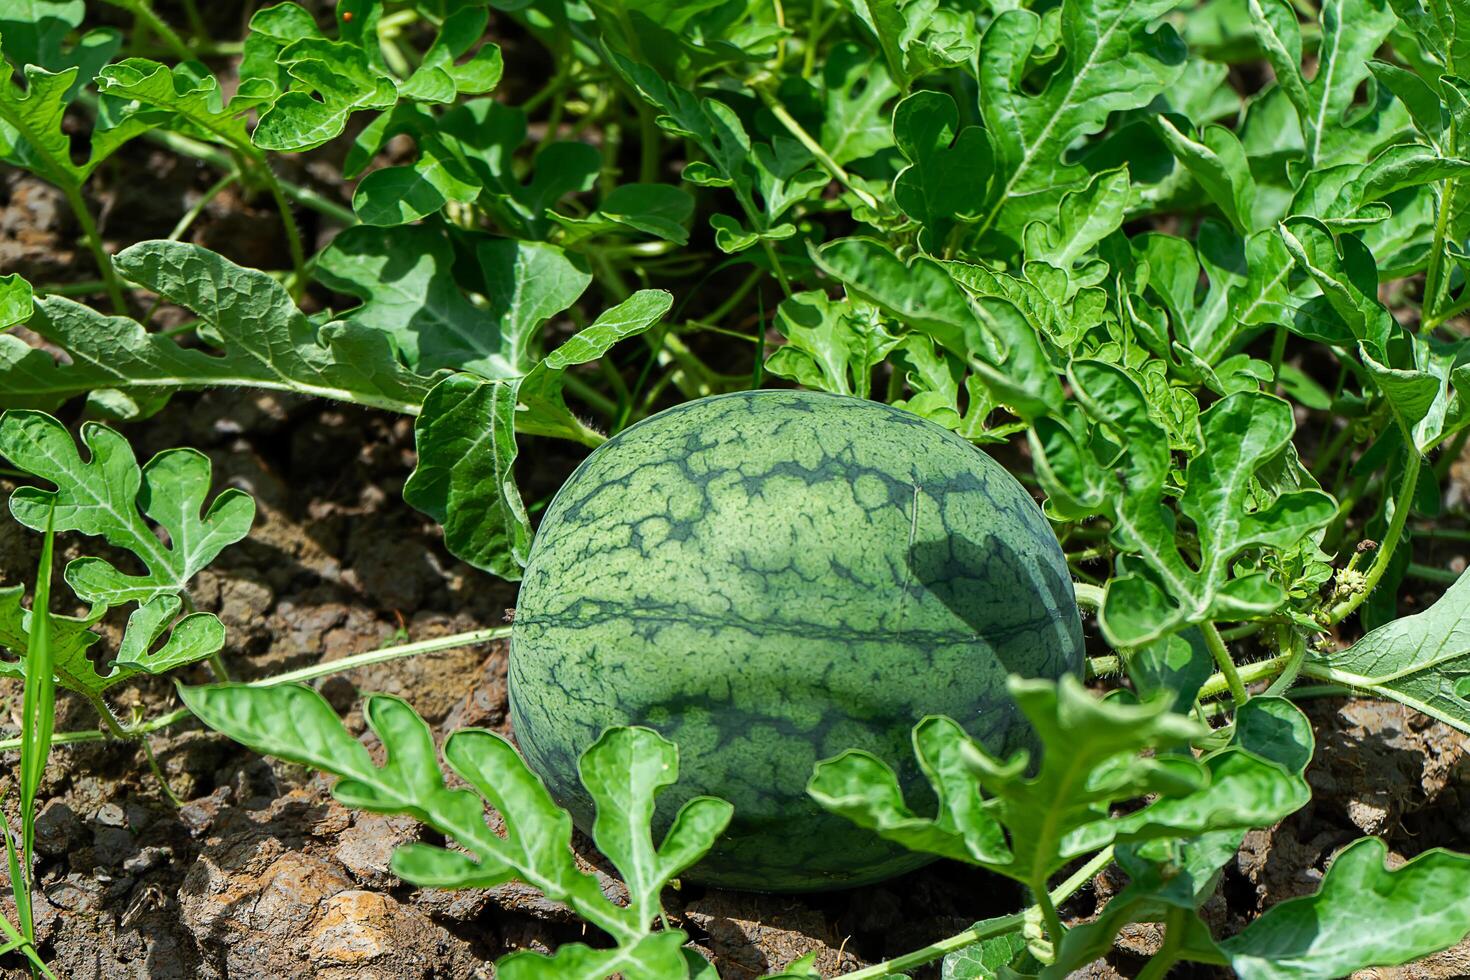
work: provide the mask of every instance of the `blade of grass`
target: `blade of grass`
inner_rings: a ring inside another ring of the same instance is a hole
[[[33,921],[30,902],[29,877],[22,872],[20,857],[17,853],[10,827],[6,824],[0,830],[3,830],[7,862],[13,900],[16,907],[21,940],[27,943],[33,932]]]
[[[56,976],[48,967],[35,948],[16,928],[10,921],[0,915],[0,929],[9,940],[0,947],[0,954],[18,950],[22,951],[32,965],[33,971],[50,980],[57,980]],[[7,831],[6,837],[8,842],[9,836]]]
[[[43,778],[54,726],[55,701],[49,608],[54,539],[54,504],[47,525],[37,575],[28,634],[22,717],[23,723],[20,768],[22,830],[19,862],[8,833],[6,843],[14,896],[20,921],[20,930],[30,945],[35,941],[32,905],[32,880],[37,795]]]

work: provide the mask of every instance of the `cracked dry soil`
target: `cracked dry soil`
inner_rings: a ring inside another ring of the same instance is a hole
[[[422,833],[412,821],[352,812],[331,800],[326,779],[298,767],[268,761],[189,722],[152,736],[151,748],[180,806],[172,805],[139,745],[97,741],[54,750],[41,793],[48,802],[38,824],[38,934],[44,955],[68,978],[463,978],[492,976],[492,959],[514,949],[543,949],[586,937],[578,920],[522,885],[461,892],[413,890],[387,871],[391,848]],[[514,602],[514,589],[451,559],[431,522],[401,503],[400,490],[414,462],[409,421],[274,396],[213,392],[181,398],[152,421],[128,427],[140,458],[172,445],[196,446],[212,458],[217,489],[236,485],[256,496],[259,514],[251,535],[198,579],[195,602],[220,616],[230,632],[225,658],[238,678],[256,677],[415,639],[498,625]],[[1218,934],[1236,931],[1265,906],[1314,889],[1332,852],[1363,832],[1384,836],[1398,859],[1470,839],[1470,739],[1397,705],[1333,698],[1310,703],[1319,749],[1309,773],[1316,799],[1286,823],[1251,835],[1206,908]],[[816,896],[763,896],[687,886],[670,897],[671,915],[731,979],[760,976],[812,950],[825,977],[903,953],[1025,903],[1011,883],[942,863],[877,886]],[[319,689],[366,739],[358,692],[380,691],[403,695],[441,735],[469,724],[506,731],[505,648],[488,646],[440,653],[326,678]],[[88,276],[70,245],[76,235],[57,192],[14,172],[0,174],[0,267],[40,282]],[[139,151],[149,181],[106,189],[103,216],[137,238],[160,237],[213,175],[162,153]],[[250,264],[268,264],[280,217],[224,193],[212,204],[191,237]],[[553,492],[577,461],[556,445],[533,443],[520,473],[531,500]],[[0,520],[0,582],[29,581],[39,555],[39,536]],[[1131,976],[1160,941],[1156,930],[1138,926],[1089,977]],[[177,706],[169,680],[146,679],[114,691],[117,708],[155,715]],[[1371,972],[1375,977],[1441,978],[1470,976],[1470,944],[1409,967]],[[1090,915],[1122,883],[1106,875],[1062,909],[1075,920]],[[90,708],[64,697],[58,711],[57,731],[94,728]],[[15,734],[21,686],[2,680],[0,734]],[[0,795],[13,818],[15,755],[0,765]],[[1450,494],[1470,486],[1470,465],[1460,465]],[[30,974],[8,959],[0,974],[17,980]],[[1406,596],[1409,613],[1432,600]],[[182,680],[208,680],[202,667]],[[1202,968],[1176,976],[1218,976]]]
[[[268,761],[192,724],[183,724],[151,738],[160,769],[183,805],[171,805],[139,746],[107,742],[57,748],[47,772],[38,844],[42,890],[37,926],[44,952],[72,978],[451,978],[489,976],[499,954],[584,938],[579,922],[523,885],[459,892],[412,889],[387,871],[391,849],[422,834],[411,820],[352,812],[331,800],[326,779],[298,767]],[[421,639],[500,623],[514,600],[513,588],[469,569],[444,553],[433,525],[402,504],[397,493],[413,462],[407,422],[272,397],[219,392],[183,400],[135,431],[141,456],[176,443],[196,446],[211,455],[218,488],[235,485],[255,494],[261,512],[252,535],[202,577],[195,599],[229,627],[227,662],[238,677],[254,677],[369,650],[407,635]],[[1470,739],[1396,705],[1324,699],[1311,704],[1320,749],[1309,774],[1317,799],[1282,826],[1252,834],[1206,909],[1218,931],[1231,933],[1269,904],[1313,890],[1332,851],[1362,833],[1380,834],[1402,858],[1470,837]],[[875,887],[817,896],[764,896],[687,886],[670,901],[675,918],[729,977],[756,977],[812,950],[828,976],[901,953],[1023,904],[1010,884],[956,866],[936,865]],[[357,704],[360,690],[405,696],[441,735],[468,724],[506,731],[505,646],[490,644],[371,667],[319,681],[322,692],[369,741]],[[0,579],[25,579],[38,555],[37,537],[9,523],[0,526]],[[1090,976],[1130,975],[1159,941],[1153,930],[1140,926]],[[169,683],[154,679],[124,688],[115,703],[155,714],[176,706]],[[1377,976],[1448,977],[1470,975],[1470,948],[1460,947],[1424,963]],[[93,726],[88,707],[67,699],[60,707],[58,731]],[[1065,910],[1085,918],[1118,882],[1106,877]],[[19,685],[5,682],[6,719],[19,711]],[[546,480],[574,461],[549,458]],[[27,975],[12,964],[4,976]]]

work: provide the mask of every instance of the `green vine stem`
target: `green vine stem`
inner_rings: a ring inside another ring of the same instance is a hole
[[[307,681],[385,662],[436,652],[484,644],[508,637],[512,627],[504,626],[476,630],[404,644],[394,645],[247,682],[247,686],[264,687]],[[51,744],[71,744],[107,740],[111,738],[138,738],[171,726],[193,716],[186,708],[180,708],[132,726],[119,726],[115,734],[99,730],[55,733]],[[0,740],[0,751],[9,751],[20,747],[21,738]]]
[[[1039,908],[1045,927],[1047,938],[1053,950],[1059,948],[1066,931],[1055,903],[1047,892],[1044,881],[1037,887],[1033,887],[1032,891],[1036,899],[1035,905]]]
[[[774,116],[822,166],[839,183],[875,212],[881,210],[879,203],[873,196],[855,184],[850,176],[805,129],[767,89],[761,81],[755,79],[751,86]]]
[[[236,162],[226,150],[167,130],[150,130],[141,137],[179,154],[210,164],[223,171],[235,168]],[[271,178],[285,197],[346,226],[358,224],[356,213],[315,191],[278,177],[272,173]]]
[[[845,980],[867,980],[898,975],[985,940],[1019,930],[1023,927],[1030,909],[981,922],[962,932],[899,957],[844,975]],[[1048,898],[1053,906],[1062,903],[1108,866],[1113,860],[1113,847],[1102,850],[1048,894]]]
[[[1441,297],[1448,284],[1449,276],[1444,273],[1444,261],[1447,232],[1456,178],[1448,177],[1441,189],[1433,240],[1427,265],[1422,303],[1423,309],[1423,327],[1425,331],[1432,330],[1448,317],[1439,311]],[[1452,148],[1456,146],[1456,125],[1452,114],[1447,128],[1445,146]]]
[[[184,41],[152,8],[148,0],[106,0],[111,4],[133,13],[137,18],[163,42],[164,46],[182,61],[188,61],[196,57],[195,53]]]
[[[264,154],[260,154],[254,158],[256,170],[264,181],[276,204],[286,236],[293,272],[293,281],[288,291],[294,300],[299,300],[307,285],[306,260],[300,227],[296,219],[284,188],[272,170]]]
[[[1290,654],[1284,654],[1239,667],[1235,675],[1242,684],[1248,684],[1278,675],[1284,670],[1290,659]],[[1200,688],[1198,697],[1203,700],[1221,695],[1230,689],[1230,685],[1223,673],[1215,673]]]
[[[1212,622],[1206,621],[1200,624],[1200,629],[1205,639],[1207,646],[1215,660],[1234,700],[1237,705],[1244,705],[1250,697],[1240,673],[1218,630]]]
[[[95,221],[83,197],[80,188],[69,183],[62,183],[61,188],[81,228],[84,242],[92,256],[97,267],[114,313],[126,314],[127,307],[120,281],[113,267],[110,257],[106,252]]]
[[[179,241],[190,227],[199,217],[212,200],[222,192],[240,176],[239,171],[233,169],[204,192],[196,203],[190,207],[171,230],[167,240],[172,241]]]
[[[1104,596],[1104,589],[1094,585],[1074,581],[1073,586],[1077,604],[1081,607],[1096,610],[1101,608]]]
[[[1361,587],[1327,611],[1321,620],[1325,626],[1335,625],[1355,611],[1376,587],[1386,572],[1393,553],[1399,542],[1411,510],[1422,461],[1421,456],[1411,445],[1400,489],[1394,500],[1394,511],[1387,533],[1377,549],[1374,560],[1365,576]]]
[[[1266,692],[1267,695],[1276,696],[1284,694],[1296,681],[1305,662],[1307,647],[1306,639],[1300,631],[1286,626],[1277,627],[1278,645],[1284,659],[1282,670],[1271,683]]]
[[[1407,567],[1405,574],[1423,581],[1446,585],[1453,584],[1458,581],[1461,575],[1449,569],[1430,566],[1411,562]]]

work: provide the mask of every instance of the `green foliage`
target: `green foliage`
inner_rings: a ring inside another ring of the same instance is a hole
[[[465,561],[510,580],[519,579],[529,552],[531,528],[511,471],[518,454],[515,429],[596,443],[602,439],[571,414],[561,394],[567,368],[602,357],[615,342],[644,331],[666,313],[672,300],[660,291],[644,290],[611,309],[519,377],[493,381],[464,372],[445,378],[428,393],[414,428],[419,461],[403,490],[406,502],[443,524],[446,548]],[[528,277],[533,289],[546,288]]]
[[[365,304],[346,315],[347,321],[373,328],[365,333],[390,335],[401,358],[412,368],[426,374],[445,368],[472,371],[483,377],[501,379],[521,376],[531,367],[534,333],[550,318],[571,307],[592,280],[560,249],[543,243],[483,238],[473,245],[480,281],[476,290],[487,297],[487,307],[477,307],[464,296],[453,277],[453,242],[429,227],[382,229],[363,226],[345,231],[322,256],[316,273],[325,283],[342,292],[360,295]]]
[[[201,515],[210,480],[210,463],[201,453],[182,449],[161,453],[140,469],[126,440],[111,429],[94,423],[84,427],[82,436],[90,459],[83,461],[69,433],[54,419],[39,412],[8,412],[0,422],[0,452],[21,468],[58,488],[55,492],[24,486],[11,496],[10,511],[19,522],[39,532],[51,527],[103,538],[108,544],[134,552],[146,568],[144,576],[126,575],[102,558],[79,558],[67,565],[66,580],[82,600],[102,604],[145,603],[161,595],[176,594],[225,547],[245,537],[254,518],[254,504],[247,494],[232,488],[222,492]],[[167,542],[160,541],[143,517],[151,518],[167,535]]]
[[[0,277],[0,329],[8,328],[19,323],[23,323],[31,317],[33,310],[33,294],[30,284],[16,274]]]
[[[1176,839],[1273,823],[1304,805],[1311,794],[1300,774],[1241,745],[1227,746],[1199,759],[1177,751],[1208,732],[1198,723],[1169,711],[1169,697],[1134,704],[1093,698],[1073,677],[1060,682],[1011,680],[1010,691],[1040,740],[1040,758],[1034,767],[1025,751],[1009,759],[994,758],[949,718],[925,718],[913,731],[915,754],[938,799],[936,817],[920,817],[908,807],[890,767],[868,753],[852,751],[818,765],[808,791],[823,806],[908,847],[975,864],[1012,877],[1044,893],[1047,879],[1068,861],[1109,845]],[[1120,818],[1111,813],[1117,803],[1149,795],[1153,802]]]
[[[387,337],[349,322],[316,327],[295,306],[284,287],[261,271],[243,268],[201,247],[175,242],[145,242],[123,251],[114,260],[125,277],[196,313],[218,353],[180,345],[171,335],[151,331],[131,318],[105,316],[84,305],[53,295],[38,301],[30,327],[70,356],[64,364],[8,335],[0,339],[0,405],[50,410],[75,395],[102,390],[116,391],[142,404],[181,390],[209,386],[246,386],[298,392],[402,411],[414,411],[432,384],[399,362]]]
[[[1177,510],[1193,524],[1198,558],[1187,561],[1176,538],[1181,530],[1165,500],[1171,477],[1169,429],[1154,420],[1146,393],[1121,368],[1098,361],[1075,361],[1068,373],[1078,397],[1098,426],[1081,439],[1063,427],[1038,429],[1032,443],[1047,462],[1043,472],[1054,507],[1069,514],[1104,513],[1113,524],[1115,540],[1128,557],[1108,584],[1100,621],[1110,640],[1120,646],[1139,646],[1190,624],[1273,615],[1287,599],[1287,585],[1262,567],[1242,573],[1236,557],[1248,547],[1289,552],[1334,516],[1332,498],[1316,489],[1290,490],[1264,502],[1251,485],[1252,475],[1286,448],[1294,426],[1288,402],[1254,391],[1235,391],[1198,417],[1200,449],[1187,466]]]
[[[380,695],[367,699],[363,715],[386,749],[387,761],[377,766],[320,695],[303,686],[218,685],[180,690],[187,706],[210,726],[255,749],[339,776],[332,793],[346,805],[377,812],[409,814],[449,839],[456,849],[412,842],[395,850],[391,868],[406,880],[424,887],[486,887],[515,879],[530,884],[553,901],[565,903],[614,939],[614,947],[595,949],[578,942],[562,946],[552,956],[530,951],[511,954],[496,963],[499,976],[602,978],[614,973],[651,980],[686,976],[685,935],[677,930],[654,931],[662,889],[706,852],[730,820],[730,804],[705,796],[686,801],[663,841],[655,846],[649,828],[656,796],[678,779],[676,747],[646,728],[610,728],[580,757],[580,778],[598,808],[593,840],[629,885],[628,904],[616,904],[604,895],[596,877],[578,868],[571,848],[572,822],[503,737],[482,729],[464,729],[451,734],[442,747],[443,762],[468,788],[447,787],[428,726],[401,699]],[[498,836],[484,818],[487,804],[501,816],[506,834]]]
[[[11,0],[0,9],[0,161],[58,188],[85,253],[62,284],[0,276],[0,453],[26,478],[11,511],[27,527],[93,536],[128,557],[75,559],[65,576],[88,612],[35,618],[19,585],[0,585],[0,673],[28,678],[23,655],[49,623],[50,677],[107,712],[102,691],[138,673],[158,673],[219,651],[223,627],[187,604],[191,577],[249,528],[250,501],[232,490],[210,499],[207,460],[175,449],[139,466],[118,423],[149,417],[179,393],[224,386],[279,391],[413,416],[417,459],[403,498],[442,525],[450,553],[501,578],[519,578],[549,486],[524,479],[560,439],[578,453],[670,404],[780,381],[888,402],[1001,451],[1041,493],[1077,581],[1095,587],[1100,629],[1139,703],[1018,687],[1043,749],[1034,769],[986,756],[939,718],[923,721],[916,745],[943,805],[932,818],[911,808],[872,760],[846,755],[817,778],[832,805],[885,835],[1019,878],[1038,896],[1067,860],[1111,847],[1131,882],[1094,923],[1022,947],[1011,925],[946,959],[947,976],[1082,969],[1131,920],[1163,921],[1169,939],[1152,971],[1192,958],[1252,976],[1322,976],[1422,955],[1470,929],[1434,898],[1461,887],[1459,858],[1432,853],[1393,873],[1361,842],[1341,854],[1318,896],[1285,903],[1217,945],[1195,913],[1245,829],[1300,801],[1301,721],[1280,698],[1301,678],[1391,699],[1470,732],[1463,577],[1424,612],[1394,619],[1412,576],[1446,577],[1422,541],[1466,529],[1465,509],[1442,491],[1470,428],[1470,21],[1455,0],[1212,0],[1067,0],[1035,6],[906,0],[668,3],[442,0],[263,6],[240,38],[211,38],[142,0],[115,0],[132,29],[102,28],[82,0]],[[165,241],[146,241],[90,198],[94,186],[151,185],[140,140],[217,181]],[[506,976],[709,975],[676,935],[644,924],[609,947],[508,960]],[[248,268],[188,241],[223,191],[281,219],[272,268]],[[95,658],[102,616],[127,606],[126,629],[111,656]],[[1082,743],[1088,789],[1060,780],[1055,759]],[[423,876],[466,871],[445,853],[419,857]],[[1197,700],[1228,726],[1211,735],[1189,719]],[[607,838],[630,874],[658,863]],[[315,179],[339,165],[344,190]],[[46,412],[79,421],[74,437]]]
[[[1316,894],[1276,904],[1236,936],[1219,944],[1234,971],[1247,980],[1328,978],[1346,975],[1369,965],[1394,967],[1456,944],[1470,929],[1470,915],[1461,903],[1443,901],[1443,897],[1459,893],[1470,884],[1470,857],[1438,849],[1427,852],[1393,870],[1386,866],[1387,849],[1381,840],[1365,837],[1336,854]]]
[[[245,537],[254,518],[254,501],[242,491],[227,488],[206,505],[212,469],[204,454],[188,449],[164,450],[140,468],[125,437],[98,422],[83,425],[84,460],[70,433],[56,419],[35,410],[9,410],[0,416],[0,455],[23,472],[55,487],[22,486],[10,496],[10,512],[19,523],[38,531],[75,531],[131,553],[145,573],[127,575],[103,557],[79,557],[68,563],[64,578],[77,596],[92,607],[82,618],[52,614],[41,619],[22,605],[24,586],[0,587],[0,648],[20,654],[44,627],[56,684],[85,696],[109,723],[114,720],[100,694],[106,689],[139,673],[159,674],[216,654],[225,643],[224,627],[213,614],[190,611],[182,615],[189,582],[225,548]],[[110,608],[134,605],[110,665],[92,660],[91,648],[102,638],[92,628]],[[0,660],[0,674],[28,679],[29,660]]]
[[[1309,676],[1332,681],[1401,702],[1463,730],[1470,727],[1470,645],[1470,575],[1462,575],[1438,602],[1423,612],[1382,625],[1342,651],[1315,653],[1308,659]]]

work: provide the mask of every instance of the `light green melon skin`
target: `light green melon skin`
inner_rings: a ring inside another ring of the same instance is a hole
[[[656,841],[685,800],[704,793],[732,801],[736,815],[726,835],[686,877],[720,886],[769,891],[803,891],[865,884],[916,868],[928,861],[817,807],[804,792],[815,762],[854,747],[872,751],[895,768],[912,802],[928,795],[910,748],[910,727],[925,714],[948,714],[996,752],[1027,744],[1026,726],[1005,692],[1006,674],[1053,678],[1082,669],[1082,632],[1064,556],[1039,507],[1009,473],[967,441],[910,413],[866,400],[809,392],[761,390],[688,402],[633,426],[592,453],[557,494],[538,531],[518,599],[508,670],[512,723],[521,752],[582,830],[592,824],[592,805],[577,777],[576,759],[609,725],[648,725],[678,743],[680,780],[659,799]]]

